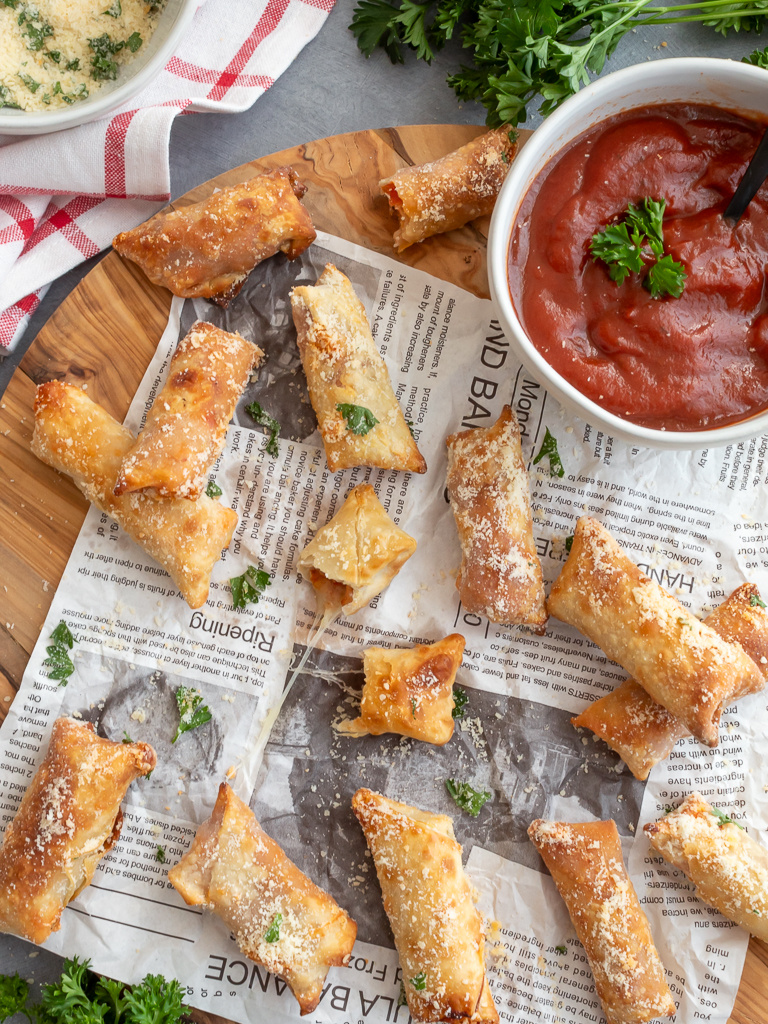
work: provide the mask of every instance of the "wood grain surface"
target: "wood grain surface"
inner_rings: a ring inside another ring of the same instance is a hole
[[[3,612],[0,624],[0,722],[6,715],[87,511],[87,504],[70,480],[38,461],[30,452],[35,385],[55,378],[83,386],[89,395],[122,421],[165,327],[172,295],[148,282],[141,270],[111,252],[78,286],[52,316],[26,354],[0,402],[0,579],[3,589]],[[310,187],[304,200],[318,228],[393,257],[391,237],[396,224],[385,197],[378,192],[378,181],[405,164],[419,164],[450,152],[484,130],[476,126],[428,125],[352,133],[323,139],[255,160],[218,176],[179,198],[173,207],[200,201],[214,190],[284,163],[293,166]],[[447,235],[435,237],[394,257],[401,261],[488,298],[488,284],[485,266],[487,218]],[[731,1022],[735,1024],[768,1024],[768,946],[752,938]],[[193,1018],[201,1024],[227,1024],[223,1018],[196,1010]],[[521,143],[531,134],[522,130]]]

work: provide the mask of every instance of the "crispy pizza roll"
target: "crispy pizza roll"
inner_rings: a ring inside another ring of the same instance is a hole
[[[159,498],[139,492],[116,497],[113,490],[123,458],[133,446],[134,438],[130,431],[73,385],[52,381],[38,386],[35,401],[35,424],[31,450],[44,462],[70,476],[88,500],[118,523],[126,533],[166,570],[191,608],[201,607],[207,599],[212,569],[229,543],[237,523],[237,513],[202,494],[196,502],[183,499]]]
[[[279,167],[215,193],[200,203],[162,211],[134,229],[117,235],[112,244],[120,255],[138,264],[152,282],[182,297],[202,297],[225,307],[238,293],[248,275],[258,263],[280,251],[292,260],[301,254],[317,237],[309,213],[300,201],[307,189],[291,167]]]
[[[570,554],[551,591],[548,603],[549,613],[576,627],[630,674],[654,700],[682,721],[693,735],[712,747],[717,746],[722,707],[735,693],[762,688],[763,675],[741,647],[721,638],[711,627],[698,620],[671,595],[643,574],[600,523],[584,516],[577,523]]]
[[[435,643],[406,649],[367,648],[363,654],[365,679],[359,717],[353,721],[340,723],[337,727],[340,732],[355,736],[394,733],[437,745],[444,745],[452,738],[454,727],[453,711],[454,705],[452,687],[465,649],[465,638],[459,634],[453,634]]]
[[[366,789],[359,789],[352,798],[352,807],[362,827],[375,864],[384,904],[397,947],[409,1012],[415,1022],[452,1021],[461,1024],[497,1024],[499,1019],[485,974],[485,938],[483,920],[474,903],[475,893],[463,870],[461,848],[455,839],[451,817],[426,812]]]
[[[448,455],[447,486],[462,548],[462,562],[456,582],[465,611],[482,614],[495,623],[528,625],[543,635],[547,617],[542,571],[534,543],[528,477],[522,454],[519,425],[512,409],[507,404],[494,426],[464,431],[447,437]]]
[[[589,729],[601,738],[622,757],[636,778],[644,781],[654,765],[669,756],[677,740],[690,734],[684,723],[656,701],[632,679],[628,679],[609,694],[597,700],[571,721],[575,726]],[[760,606],[758,589],[754,584],[746,583],[733,592],[725,602],[704,619],[705,623],[724,639],[739,644],[757,665],[762,677],[748,676],[742,681],[746,687],[731,695],[727,703],[763,687],[768,676],[768,612]]]
[[[203,905],[219,916],[233,934],[243,954],[285,980],[296,998],[303,1016],[317,1008],[329,967],[347,965],[356,937],[357,927],[342,908],[289,860],[279,846],[263,831],[250,808],[237,797],[226,783],[222,783],[211,817],[200,826],[190,849],[169,872],[168,879],[189,905]]]
[[[318,596],[318,611],[322,614],[333,612],[352,615],[367,604],[389,584],[416,549],[416,541],[393,523],[370,485],[362,484],[354,488],[348,495],[342,507],[305,548],[298,561],[298,568],[305,571]]]
[[[517,148],[516,133],[508,124],[481,135],[457,150],[431,163],[401,168],[390,177],[379,182],[400,222],[392,238],[397,252],[430,236],[456,229],[476,218],[491,212]]]
[[[745,830],[711,805],[698,793],[693,792],[676,809],[657,821],[645,825],[644,830],[653,848],[670,863],[684,873],[696,885],[696,895],[723,915],[763,941],[768,941],[768,850],[751,838]]]
[[[297,331],[299,352],[307,379],[311,403],[317,417],[330,471],[362,466],[425,473],[427,467],[405,420],[392,388],[387,368],[375,344],[364,309],[348,278],[332,264],[327,264],[316,285],[295,287],[291,293],[292,312]]]
[[[529,826],[528,834],[541,855],[567,907],[578,936],[586,952],[608,1024],[638,1024],[674,1014],[676,1009],[648,923],[624,864],[619,833],[613,820],[572,824],[538,819]]]
[[[123,459],[114,491],[116,495],[151,488],[156,496],[196,500],[205,488],[207,473],[220,454],[225,441],[227,427],[252,369],[259,364],[263,356],[262,350],[239,335],[226,332],[209,323],[198,320],[179,343],[172,358],[166,383],[154,402],[139,437]]]
[[[155,768],[156,758],[153,748],[145,743],[116,742],[97,736],[91,723],[78,722],[68,717],[54,721],[49,747],[24,796],[15,817],[7,827],[0,852],[0,932],[11,933],[41,945],[59,927],[62,911],[91,881],[99,861],[119,839],[122,823],[121,803],[131,782]]]

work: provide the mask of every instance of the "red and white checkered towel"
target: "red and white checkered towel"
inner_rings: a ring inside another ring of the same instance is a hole
[[[199,8],[178,52],[151,85],[122,108],[96,122],[49,135],[0,138],[0,352],[14,347],[52,280],[109,245],[114,235],[145,220],[170,198],[169,140],[172,121],[182,111],[240,112],[251,106],[274,82],[320,29],[336,0],[208,0]]]

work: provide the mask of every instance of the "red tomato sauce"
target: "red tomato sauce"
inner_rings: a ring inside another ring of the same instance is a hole
[[[607,411],[643,426],[674,431],[708,429],[735,422],[768,407],[768,299],[765,293],[768,262],[768,186],[763,186],[736,227],[721,217],[767,125],[721,109],[697,105],[672,104],[634,109],[607,120],[575,140],[542,171],[526,195],[512,233],[509,255],[509,281],[514,306],[533,344],[564,378]],[[607,265],[590,257],[589,245],[594,233],[624,218],[629,201],[637,204],[647,197],[666,200],[663,227],[665,250],[684,266],[687,278],[681,298],[652,299],[636,272],[619,286],[609,278]]]

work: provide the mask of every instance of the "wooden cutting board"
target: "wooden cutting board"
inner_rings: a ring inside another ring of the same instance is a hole
[[[165,327],[171,300],[170,293],[149,283],[140,270],[111,252],[73,291],[46,324],[23,359],[0,403],[0,579],[3,588],[0,630],[0,722],[12,700],[89,506],[71,482],[39,461],[30,453],[35,385],[57,378],[83,386],[89,396],[122,421]],[[403,165],[430,161],[464,144],[483,130],[474,126],[430,125],[351,133],[323,139],[255,160],[222,174],[179,198],[174,207],[200,201],[214,190],[284,163],[293,166],[310,187],[304,200],[318,228],[393,257],[391,238],[395,224],[385,197],[378,192],[378,181]],[[487,224],[487,218],[407,250],[398,259],[486,298],[489,293],[485,267]],[[768,1024],[768,946],[752,938],[732,1019],[739,1024]],[[197,1011],[193,1019],[214,1024],[224,1019]],[[531,134],[522,130],[521,143]]]

